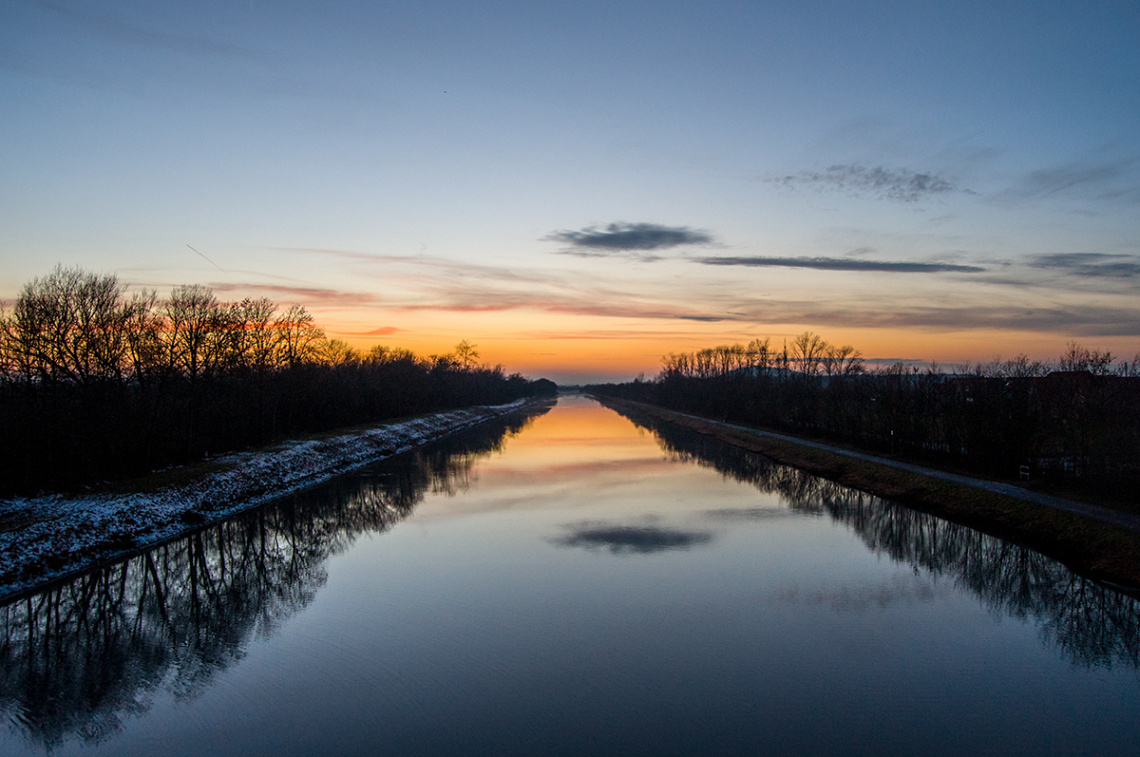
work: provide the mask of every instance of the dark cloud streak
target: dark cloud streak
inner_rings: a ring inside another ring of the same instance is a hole
[[[420,292],[413,300],[391,297],[384,302],[389,309],[405,311],[498,312],[521,309],[575,315],[641,319],[716,322],[733,319],[708,310],[691,309],[673,302],[647,302],[634,291],[613,289],[611,280],[597,280],[580,274],[572,278],[559,271],[532,271],[462,262],[426,256],[397,256],[324,248],[268,248],[279,251],[328,256],[362,264],[371,268],[386,281],[391,281],[396,269],[411,270],[406,275]]]
[[[354,292],[323,288],[287,286],[269,284],[214,282],[209,285],[216,292],[254,293],[274,299],[282,299],[289,302],[302,302],[309,305],[330,306],[349,306],[372,305],[377,302],[377,296],[366,292]]]
[[[1058,270],[1070,275],[1087,278],[1134,278],[1140,276],[1140,257],[1097,253],[1058,253],[1039,255],[1032,259],[1029,264],[1033,268]]]
[[[1036,199],[1065,194],[1086,194],[1097,199],[1117,201],[1128,203],[1140,200],[1140,179],[1137,169],[1140,164],[1140,158],[1130,157],[1099,161],[1077,161],[1061,166],[1034,171],[1025,176],[1017,185],[1002,196],[1023,199]]]
[[[567,254],[587,256],[597,256],[650,250],[669,249],[682,246],[713,244],[714,238],[706,232],[685,227],[675,227],[646,223],[612,223],[602,229],[591,227],[574,231],[568,230],[556,231],[545,237],[543,241],[554,241],[570,244],[574,249]]]
[[[348,304],[354,298],[369,299],[389,310],[412,314],[424,311],[463,313],[521,311],[675,324],[722,322],[728,324],[809,323],[821,327],[913,328],[933,331],[1018,330],[1078,338],[1102,336],[1140,336],[1140,311],[1132,299],[1104,300],[1082,306],[1057,302],[1058,284],[1045,281],[1063,277],[1060,291],[1071,292],[1086,286],[1117,282],[1125,288],[1140,279],[1139,257],[1098,253],[1071,253],[1036,256],[1019,264],[1021,274],[1033,271],[1042,282],[998,279],[998,260],[983,268],[932,262],[867,260],[863,258],[688,258],[705,265],[786,266],[842,271],[928,273],[970,274],[958,280],[998,287],[1008,295],[1011,288],[1044,288],[1047,299],[1017,297],[1018,303],[993,291],[986,293],[949,292],[935,302],[930,293],[885,297],[873,291],[819,293],[796,299],[785,299],[774,293],[760,295],[753,289],[738,292],[686,287],[664,291],[651,298],[608,277],[482,265],[422,256],[391,256],[341,250],[311,249],[294,251],[329,256],[365,266],[364,275],[374,274],[389,282],[397,275],[416,285],[409,291],[388,289],[386,296],[285,286],[263,288],[264,293],[338,305]]]
[[[934,196],[958,192],[976,194],[969,189],[961,189],[942,177],[935,174],[910,171],[906,169],[892,169],[879,166],[870,168],[857,164],[839,164],[830,166],[823,171],[803,171],[798,174],[767,179],[772,183],[791,189],[806,188],[840,192],[851,195],[869,195],[897,202],[911,203]]]
[[[696,261],[703,265],[724,266],[806,268],[810,269],[857,272],[932,273],[978,273],[986,270],[977,266],[942,263],[933,263],[910,261],[887,261],[818,257],[780,257],[742,256],[740,257],[711,257],[701,258]]]
[[[888,328],[927,328],[935,330],[971,330],[975,329],[1016,330],[1086,337],[1103,336],[1140,336],[1140,312],[1134,308],[1105,306],[1037,307],[964,305],[960,307],[946,306],[931,307],[907,306],[881,310],[867,309],[804,310],[797,314],[806,322],[853,327]]]
[[[71,19],[77,24],[91,33],[119,44],[137,44],[189,52],[250,58],[257,57],[252,51],[241,47],[208,39],[187,36],[175,33],[148,28],[124,19],[116,13],[98,9],[98,4],[67,5],[49,0],[39,0],[31,4],[40,6],[54,13]]]

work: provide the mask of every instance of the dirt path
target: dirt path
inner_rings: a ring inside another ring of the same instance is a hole
[[[637,422],[674,424],[783,463],[921,511],[1027,546],[1058,560],[1080,574],[1140,596],[1140,517],[1134,514],[1030,491],[1013,485],[951,473],[791,436],[678,412],[646,404],[593,395],[594,399]]]
[[[679,416],[745,433],[800,445],[860,460],[1003,495],[1089,518],[1131,530],[1140,533],[1140,516],[1122,512],[1086,503],[1027,490],[1018,486],[961,475],[854,451],[835,446],[744,426],[722,422],[674,411],[669,411]]]

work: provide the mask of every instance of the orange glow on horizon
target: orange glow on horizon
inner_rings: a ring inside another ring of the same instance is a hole
[[[454,313],[385,313],[370,327],[361,325],[358,313],[318,315],[330,337],[343,339],[355,348],[365,350],[376,344],[409,349],[419,355],[446,354],[463,338],[477,345],[480,363],[503,366],[506,371],[536,378],[544,376],[571,382],[629,380],[641,374],[650,379],[660,371],[662,356],[672,352],[685,352],[768,337],[773,349],[780,350],[784,343],[804,331],[813,331],[836,346],[852,345],[868,360],[934,361],[945,368],[1012,357],[1025,352],[1032,360],[1056,361],[1071,340],[1095,349],[1109,350],[1120,359],[1132,359],[1140,350],[1140,341],[1128,337],[1085,338],[1035,332],[983,330],[944,331],[916,328],[877,329],[873,328],[843,329],[807,324],[773,324],[752,329],[743,324],[728,322],[686,322],[557,315],[514,311],[496,311],[492,313],[466,313],[458,319]]]

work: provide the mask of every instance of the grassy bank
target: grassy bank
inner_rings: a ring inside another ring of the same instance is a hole
[[[641,417],[673,423],[744,449],[853,487],[1030,547],[1059,560],[1079,573],[1126,588],[1133,593],[1140,592],[1140,533],[1015,498],[953,482],[945,481],[806,445],[753,433],[709,420],[692,417],[647,405],[597,396],[598,401],[634,419]]]
[[[0,499],[0,601],[6,601],[93,567],[119,560],[367,464],[408,451],[439,438],[503,416],[542,413],[551,406],[551,400],[522,400],[505,405],[472,407],[410,418],[342,433],[317,435],[266,448],[228,455],[203,464],[161,472],[135,481],[136,487],[125,491],[116,486],[78,496],[48,495]]]

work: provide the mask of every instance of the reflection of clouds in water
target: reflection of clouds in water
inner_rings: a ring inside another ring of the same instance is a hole
[[[801,591],[795,588],[786,589],[775,594],[778,601],[794,604],[825,605],[838,612],[862,613],[874,609],[884,609],[897,605],[909,605],[933,602],[937,596],[949,593],[949,589],[941,587],[938,581],[927,575],[895,576],[891,581],[872,585],[858,586],[844,586],[829,590]]]
[[[664,465],[661,455],[652,454],[622,459],[603,458],[572,461],[562,461],[544,462],[540,468],[527,470],[525,475],[543,480],[552,480],[569,479],[575,481],[577,486],[581,486],[583,481],[593,484],[595,479],[607,480],[616,477],[623,482],[634,476],[644,476],[659,473]]]
[[[709,519],[728,521],[749,521],[807,517],[821,517],[823,513],[807,513],[782,507],[778,508],[768,507],[757,507],[753,508],[731,508],[707,510],[702,514]]]
[[[595,522],[585,522],[568,526],[571,531],[566,536],[547,540],[554,545],[569,547],[580,547],[590,551],[606,550],[613,554],[649,554],[672,550],[683,550],[711,542],[711,533],[647,525],[617,525]]]

